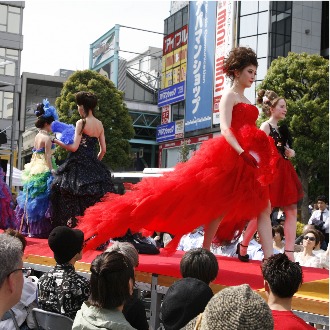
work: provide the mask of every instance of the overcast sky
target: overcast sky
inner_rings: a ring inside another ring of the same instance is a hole
[[[89,68],[89,45],[117,24],[164,33],[164,19],[170,15],[170,0],[151,0],[147,1],[133,0],[26,0],[23,15],[23,32],[24,38],[21,65],[21,72],[27,72],[52,75],[59,69],[81,70]],[[144,50],[149,46],[162,47],[163,35],[150,33],[124,28],[120,28],[119,46],[121,50],[140,52]],[[119,56],[127,59],[132,58],[132,54],[120,52]]]

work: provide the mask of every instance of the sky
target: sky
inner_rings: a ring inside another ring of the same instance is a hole
[[[89,48],[91,44],[117,24],[147,30],[163,33],[164,29],[164,21],[170,14],[170,0],[150,0],[146,1],[132,0],[26,0],[23,15],[23,48],[21,62],[21,72],[25,72],[52,75],[59,69],[80,70],[88,69],[89,63]],[[119,43],[120,49],[128,51],[140,53],[149,47],[147,46],[162,47],[163,35],[124,28],[120,28]],[[133,58],[133,54],[119,52],[119,56],[128,59]]]

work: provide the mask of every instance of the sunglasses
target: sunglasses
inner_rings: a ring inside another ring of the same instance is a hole
[[[17,271],[22,271],[23,275],[26,277],[30,275],[31,275],[32,271],[32,268],[18,268],[20,269],[15,269],[10,272],[7,276],[8,276]]]
[[[315,237],[308,236],[304,236],[303,239],[313,241],[317,240],[315,238]]]

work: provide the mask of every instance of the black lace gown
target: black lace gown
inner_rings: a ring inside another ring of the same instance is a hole
[[[74,227],[76,224],[75,216],[83,215],[85,209],[99,201],[108,192],[114,192],[114,187],[111,178],[111,173],[103,163],[97,159],[96,148],[98,141],[97,137],[91,137],[83,133],[80,144],[76,152],[71,152],[63,164],[57,169],[51,190],[52,221],[53,227],[62,225],[66,225]]]

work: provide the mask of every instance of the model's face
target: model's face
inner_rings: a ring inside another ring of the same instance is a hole
[[[273,108],[271,108],[272,117],[278,120],[284,119],[286,115],[287,111],[286,105],[286,101],[284,99],[280,99],[277,103],[275,107]]]
[[[252,65],[250,65],[246,67],[241,71],[237,74],[236,78],[241,85],[246,88],[252,87],[251,86],[255,80],[255,78],[257,73],[256,69],[257,70],[256,66]]]

